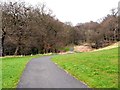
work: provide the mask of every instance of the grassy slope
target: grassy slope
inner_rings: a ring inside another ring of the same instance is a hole
[[[23,71],[25,67],[29,60],[30,61],[32,58],[39,57],[42,55],[34,55],[36,56],[31,56],[17,57],[8,57],[2,58],[2,88],[16,88],[17,85]]]
[[[95,51],[106,50],[114,48],[118,48],[120,42],[116,42],[118,43],[115,43],[109,46],[102,48],[98,48],[100,49],[92,50]]]
[[[75,54],[63,55],[56,56],[52,58],[53,62],[57,63],[59,66],[66,70],[71,74],[77,78],[77,79],[81,80],[86,83],[89,87],[96,88],[112,88],[116,87],[117,89],[118,85],[118,48],[114,48],[114,49],[99,51],[93,52],[79,53]]]

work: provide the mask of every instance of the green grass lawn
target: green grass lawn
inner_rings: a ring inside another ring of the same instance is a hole
[[[118,88],[118,48],[114,48],[114,49],[105,50],[93,52],[78,53],[74,54],[60,55],[56,56],[52,58],[52,61],[58,64],[58,66],[59,66],[64,69],[68,71],[71,75],[75,76],[77,79],[82,81],[86,83],[89,87],[94,88]]]
[[[8,57],[2,58],[2,88],[16,88],[17,85],[19,81],[23,71],[25,67],[28,62],[29,61],[33,58],[39,57],[43,55],[36,55],[34,56],[30,56],[16,57]]]
[[[2,61],[0,57],[0,90],[2,89]]]

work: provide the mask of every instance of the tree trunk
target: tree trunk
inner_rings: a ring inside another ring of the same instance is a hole
[[[0,51],[3,57],[5,55],[4,50],[4,42],[6,34],[7,33],[3,30],[5,29],[2,29],[2,33],[1,44],[1,51]]]
[[[5,37],[2,37],[1,44],[1,52],[0,50],[1,56],[4,56],[4,41]]]
[[[19,46],[17,46],[15,51],[14,55],[17,55],[18,54]]]

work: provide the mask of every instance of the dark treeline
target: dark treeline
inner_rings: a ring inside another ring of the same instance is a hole
[[[106,16],[102,21],[101,23],[93,22],[91,20],[91,22],[79,24],[73,27],[73,26],[68,23],[65,23],[67,24],[61,22],[53,16],[51,10],[47,9],[45,5],[43,4],[37,5],[36,7],[30,6],[32,5],[27,5],[23,2],[17,2],[13,3],[11,2],[9,3],[1,3],[0,6],[2,9],[2,55],[26,55],[42,53],[47,53],[51,52],[56,53],[58,52],[63,48],[71,44],[75,45],[79,45],[85,43],[89,43],[92,47],[97,48],[103,47],[113,42],[119,41],[120,40],[119,36],[120,32],[120,30],[118,27],[118,18],[117,11],[116,13],[114,9],[111,15]]]
[[[80,42],[79,40],[80,43],[86,42],[90,44],[90,46],[92,46],[94,48],[99,48],[107,46],[115,42],[120,41],[120,29],[119,25],[120,27],[119,23],[120,23],[118,19],[119,17],[120,19],[120,17],[117,16],[117,12],[111,11],[115,13],[112,13],[114,14],[108,15],[103,19],[101,23],[94,22],[92,21],[87,23],[81,24],[79,24],[75,27],[78,29],[78,33],[82,33],[81,34],[77,36],[81,36],[79,38]]]

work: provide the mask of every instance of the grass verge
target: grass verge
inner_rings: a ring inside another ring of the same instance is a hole
[[[33,55],[35,56],[30,56],[16,57],[6,57],[2,58],[2,88],[16,88],[17,85],[24,69],[26,65],[32,58],[36,58],[41,56],[43,55]]]
[[[0,90],[2,89],[2,61],[0,57]]]
[[[114,48],[112,49],[99,51],[93,52],[78,53],[74,54],[60,55],[56,56],[52,58],[52,61],[56,63],[62,68],[66,70],[72,75],[76,77],[77,79],[82,81],[86,83],[89,87],[94,88],[118,88],[118,48]]]

